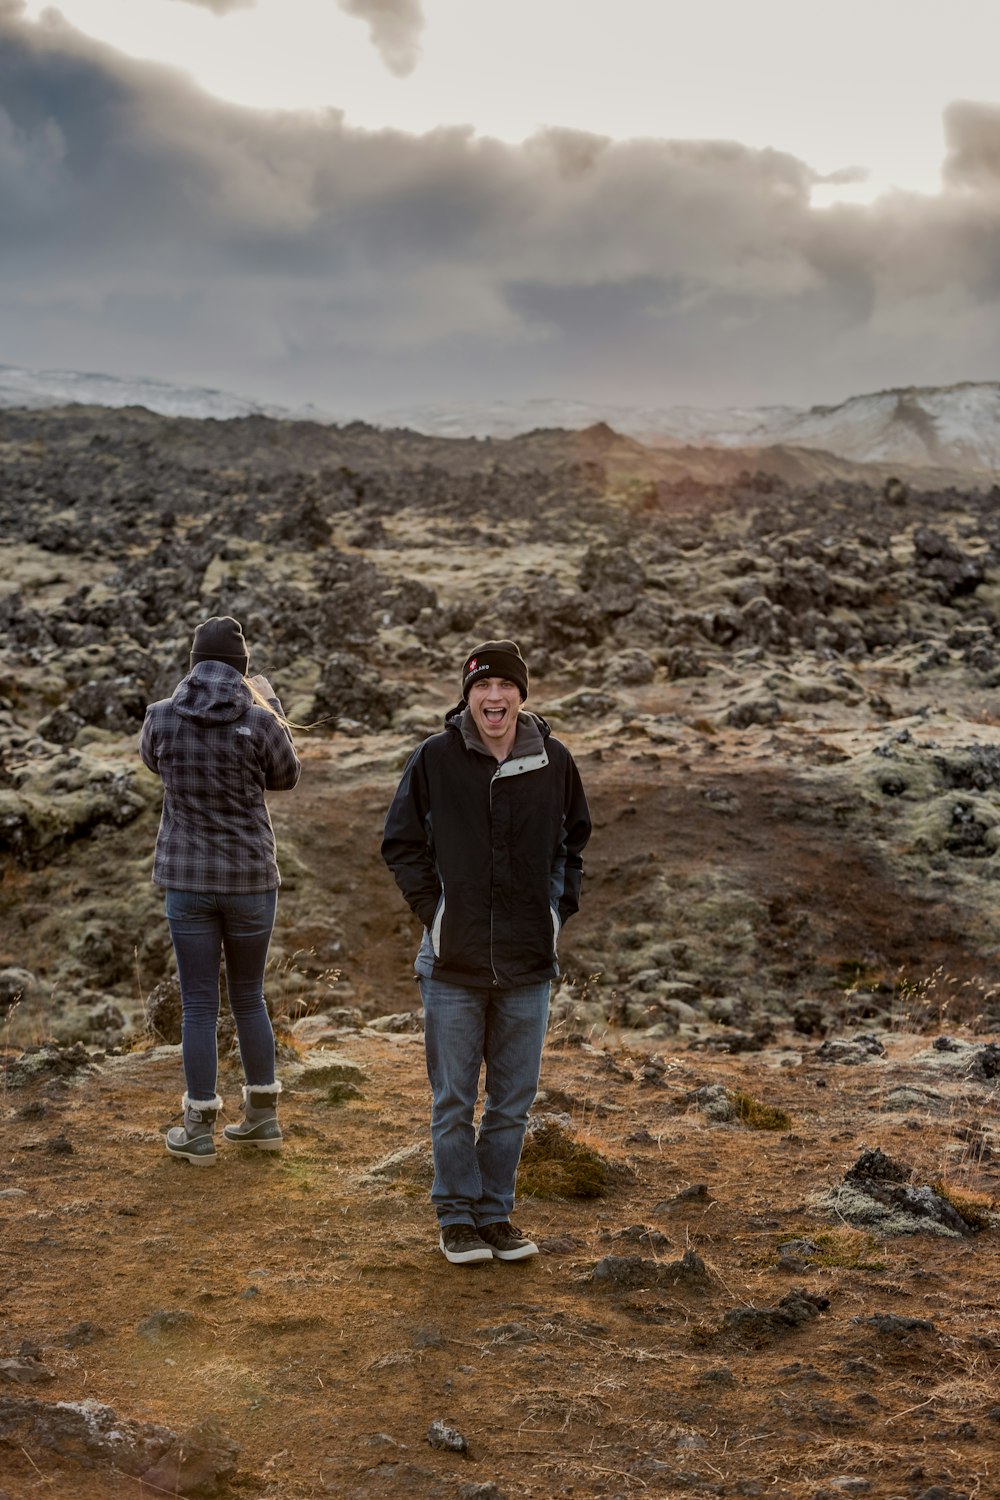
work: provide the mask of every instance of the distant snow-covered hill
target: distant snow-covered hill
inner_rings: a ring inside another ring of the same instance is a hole
[[[100,373],[54,370],[36,371],[0,364],[0,407],[21,407],[42,408],[72,404],[90,405],[116,408],[138,405],[162,415],[222,419],[252,415],[287,417],[293,414],[287,408],[259,403],[212,388],[182,386],[147,378],[121,378]],[[324,416],[316,420],[330,420]]]
[[[627,406],[557,398],[532,398],[521,401],[504,400],[448,404],[421,404],[379,411],[375,420],[381,425],[411,428],[434,436],[509,438],[540,429],[582,430],[604,424],[624,435],[662,443],[743,447],[750,441],[748,434],[802,415],[796,408],[782,406],[715,410],[690,407]]]
[[[603,405],[574,399],[542,398],[410,405],[383,410],[368,418],[379,426],[406,428],[437,437],[507,438],[542,429],[582,430],[606,424],[618,433],[656,447],[774,448],[818,450],[855,463],[874,463],[988,474],[1000,468],[1000,382],[979,382],[937,387],[907,387],[852,397],[837,405],[811,407],[769,406],[710,409],[685,406]],[[125,379],[104,374],[69,371],[35,371],[0,364],[0,407],[44,407],[74,403],[112,407],[140,405],[162,415],[220,419],[256,415],[330,423],[358,418],[358,412],[338,417],[313,407],[293,408],[261,403],[212,388],[181,386],[154,379]]]
[[[425,405],[381,413],[378,421],[443,436],[507,437],[539,427],[583,428],[603,420],[620,433],[660,447],[702,446],[760,448],[775,446],[816,449],[859,463],[891,463],[899,466],[984,471],[1000,468],[1000,381],[925,388],[910,387],[854,397],[838,405],[798,409],[782,406],[712,410],[687,407],[600,407],[588,403],[550,399],[434,407]]]

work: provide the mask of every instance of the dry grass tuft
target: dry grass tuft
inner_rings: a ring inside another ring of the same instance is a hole
[[[960,1189],[940,1179],[936,1179],[930,1185],[939,1196],[951,1205],[965,1222],[975,1230],[983,1230],[995,1227],[998,1217],[998,1206],[996,1200],[989,1194]]]
[[[634,1174],[626,1164],[611,1161],[587,1138],[573,1135],[556,1121],[547,1121],[526,1136],[518,1174],[518,1193],[530,1196],[548,1198],[604,1198],[613,1182],[630,1180]]]
[[[802,1236],[782,1236],[778,1244],[795,1243],[805,1238],[813,1248],[807,1258],[811,1264],[822,1267],[884,1272],[888,1263],[884,1256],[880,1241],[874,1236],[862,1230],[847,1225]]]
[[[730,1100],[736,1110],[736,1116],[741,1123],[752,1129],[767,1130],[789,1130],[792,1125],[792,1118],[785,1110],[763,1103],[745,1091],[728,1091]]]

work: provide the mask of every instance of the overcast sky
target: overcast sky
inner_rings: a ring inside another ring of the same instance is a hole
[[[638,0],[60,0],[0,0],[0,363],[155,376],[353,416],[413,402],[554,396],[622,403],[705,405],[826,402],[889,386],[1000,378],[1000,7],[995,0]]]

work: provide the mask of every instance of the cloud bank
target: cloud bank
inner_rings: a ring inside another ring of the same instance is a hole
[[[723,142],[614,141],[573,131],[546,130],[517,147],[452,128],[421,136],[349,129],[340,116],[253,112],[217,102],[166,70],[130,62],[60,26],[32,27],[0,1],[0,362],[138,373],[217,384],[272,400],[305,401],[351,413],[409,400],[555,394],[598,400],[701,403],[831,400],[890,385],[996,378],[1000,312],[1000,109],[969,103],[952,104],[946,119],[948,153],[940,195],[889,195],[868,207],[810,208],[811,168],[790,155]]]

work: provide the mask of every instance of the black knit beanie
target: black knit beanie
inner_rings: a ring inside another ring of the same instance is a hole
[[[528,697],[528,669],[515,642],[507,640],[485,642],[466,657],[462,670],[462,685],[463,699],[467,699],[469,690],[474,682],[491,677],[505,678],[517,686],[522,702]]]
[[[189,662],[192,668],[202,661],[219,661],[230,666],[245,676],[249,665],[249,654],[240,623],[230,616],[218,617],[213,616],[196,628]]]

